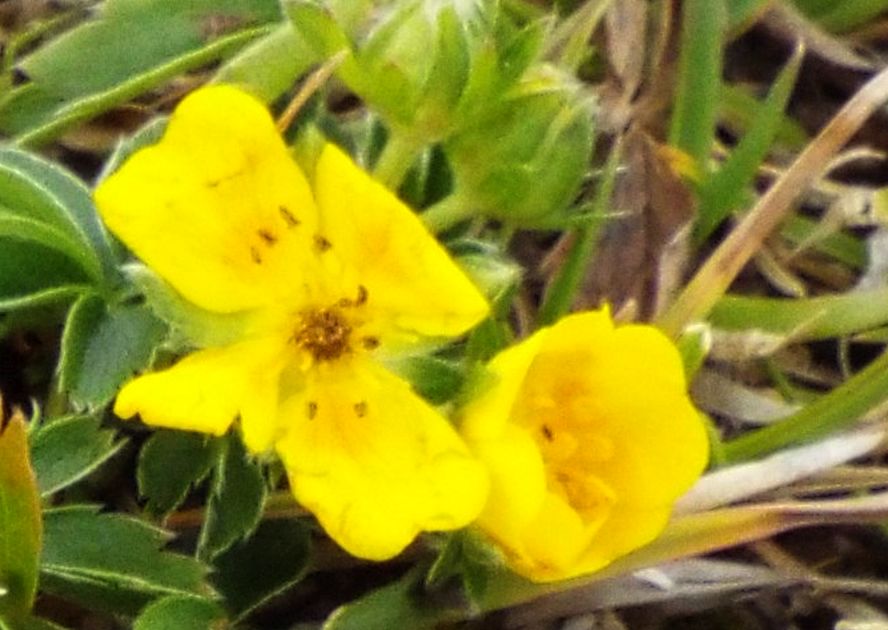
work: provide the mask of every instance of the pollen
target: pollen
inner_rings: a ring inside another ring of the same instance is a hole
[[[293,339],[297,345],[307,351],[318,361],[330,361],[338,358],[350,351],[350,337],[352,329],[347,320],[337,308],[322,308],[305,312],[301,318]]]

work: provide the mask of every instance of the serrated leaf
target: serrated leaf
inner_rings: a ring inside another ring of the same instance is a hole
[[[200,595],[207,591],[204,581],[205,567],[195,559],[161,550],[169,536],[168,532],[126,515],[98,513],[98,506],[79,505],[46,510],[44,514],[44,544],[40,570],[42,590],[107,610],[132,613],[153,598],[165,595]]]
[[[145,305],[109,305],[97,293],[81,296],[69,313],[62,341],[62,350],[59,364],[60,386],[77,406],[95,408],[108,402],[126,380],[148,365],[154,350],[163,338],[165,327]]]
[[[68,127],[126,101],[186,71],[222,58],[262,33],[262,27],[280,19],[280,7],[274,0],[110,0],[104,3],[97,19],[86,21],[31,54],[19,66],[31,81],[13,90],[0,106],[0,129],[27,142],[42,142],[56,137]]]
[[[268,520],[261,523],[251,537],[233,546],[215,560],[216,571],[211,576],[212,582],[223,596],[226,605],[235,617],[241,618],[297,583],[306,575],[310,558],[310,528],[305,522],[294,520]]]
[[[133,630],[169,630],[174,628],[193,630],[211,630],[218,627],[218,622],[225,617],[224,611],[213,601],[201,598],[177,596],[170,596],[158,600],[152,603],[144,609],[134,623]]]
[[[126,444],[126,440],[115,441],[115,432],[108,429],[102,429],[100,419],[91,415],[79,415],[60,419],[47,423],[32,431],[30,437],[32,464],[36,474],[41,496],[45,497],[73,484],[88,475],[117,453]]]
[[[155,515],[164,516],[180,505],[191,488],[201,482],[211,470],[218,457],[220,441],[198,433],[162,430],[154,433],[145,444],[140,453],[137,472],[137,477],[140,495],[147,499],[146,510]]]
[[[116,278],[116,259],[108,235],[99,219],[89,191],[82,182],[65,170],[43,158],[15,148],[5,147],[0,149],[0,205],[17,214],[48,225],[63,232],[72,240],[80,245],[79,250],[86,269],[95,277],[103,275],[110,281]]]
[[[0,588],[0,617],[11,619],[26,615],[32,606],[36,591],[42,532],[39,499],[35,477],[29,461],[25,421],[17,412],[11,418],[0,436]]]
[[[206,520],[201,531],[198,547],[198,557],[210,559],[253,532],[261,517],[267,492],[264,476],[260,465],[249,456],[239,438],[230,434],[214,473],[212,491],[207,506]]]

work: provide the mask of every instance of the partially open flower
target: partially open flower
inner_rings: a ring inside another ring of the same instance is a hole
[[[511,568],[535,581],[559,580],[593,572],[655,538],[665,526],[676,498],[696,480],[706,465],[708,454],[707,436],[699,415],[689,400],[679,353],[665,336],[650,325],[614,326],[607,310],[571,315],[496,356],[488,366],[492,380],[462,411],[462,432],[470,447],[489,468],[492,482],[488,501],[477,525],[502,548]]]

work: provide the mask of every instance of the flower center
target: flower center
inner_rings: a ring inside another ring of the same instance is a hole
[[[330,361],[338,358],[350,351],[350,338],[352,327],[339,309],[334,307],[306,311],[302,316],[293,339],[296,344],[311,354],[316,361]]]

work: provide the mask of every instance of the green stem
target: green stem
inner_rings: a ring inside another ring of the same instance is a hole
[[[724,444],[724,453],[728,463],[757,457],[791,444],[808,441],[843,428],[857,421],[863,414],[877,406],[888,398],[888,350],[862,370],[838,387],[776,424],[750,432]]]
[[[443,232],[457,224],[472,217],[474,207],[467,197],[455,192],[428,208],[422,213],[421,217],[427,228],[433,233]]]
[[[616,173],[621,153],[621,145],[617,144],[612,149],[605,167],[602,181],[595,198],[592,210],[592,219],[572,231],[574,242],[563,265],[549,287],[539,311],[537,320],[538,326],[546,326],[552,324],[569,311],[583,280],[589,262],[594,252],[602,224],[600,217],[604,216],[611,199],[616,178]]]
[[[406,134],[392,131],[375,165],[373,174],[374,178],[393,191],[397,191],[408,171],[422,148],[422,143]]]

